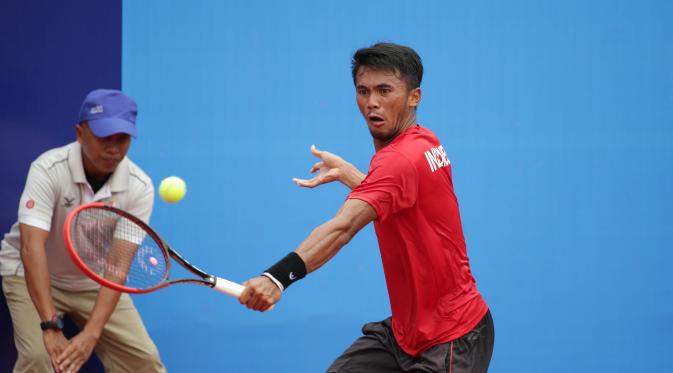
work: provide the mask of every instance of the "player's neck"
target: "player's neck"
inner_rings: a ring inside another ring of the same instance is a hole
[[[103,185],[107,182],[111,175],[112,174],[108,174],[103,176],[97,175],[93,175],[89,173],[85,170],[85,174],[87,181],[91,187],[93,192],[95,193],[102,188]]]

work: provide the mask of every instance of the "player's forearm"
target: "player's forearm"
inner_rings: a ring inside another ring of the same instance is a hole
[[[376,219],[376,213],[372,207],[366,202],[356,199],[349,199],[344,204],[335,217],[314,230],[295,251],[301,258],[304,262],[308,273],[309,273],[319,268],[328,261],[344,246],[351,240],[353,236],[372,220]]]
[[[347,244],[358,231],[377,217],[376,212],[368,203],[357,199],[349,199],[344,204],[335,217],[315,229],[311,233],[295,250],[262,273],[278,286],[282,290],[302,278],[308,273],[312,272],[319,268],[332,258],[343,246]]]
[[[352,190],[354,189],[364,180],[366,175],[357,169],[356,167],[349,163],[345,163],[347,164],[342,168],[341,173],[339,180],[345,185]]]
[[[306,266],[307,273],[312,272],[319,268],[337,254],[340,249],[348,243],[356,232],[352,232],[349,228],[349,225],[340,218],[336,217],[313,230],[313,231],[295,251],[302,259]]]
[[[47,320],[53,318],[57,313],[52,297],[51,290],[51,282],[48,269],[47,259],[43,248],[37,247],[31,247],[27,245],[22,245],[21,254],[21,258],[23,263],[26,283],[29,294],[41,320]]]
[[[105,325],[113,312],[119,300],[121,293],[101,286],[90,317],[85,326],[83,331],[90,333],[99,339]]]

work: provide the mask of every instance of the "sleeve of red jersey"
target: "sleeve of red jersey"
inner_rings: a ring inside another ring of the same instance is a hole
[[[360,199],[371,205],[377,213],[377,220],[383,222],[391,215],[414,205],[417,199],[418,189],[418,178],[416,170],[412,163],[402,154],[392,151],[376,154],[372,161],[368,174],[361,184],[348,195],[347,199]]]

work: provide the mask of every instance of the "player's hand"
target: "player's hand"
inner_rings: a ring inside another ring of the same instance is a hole
[[[318,150],[313,144],[311,147],[311,153],[321,160],[310,169],[311,174],[319,170],[318,175],[310,179],[305,179],[293,178],[293,181],[298,185],[304,187],[313,188],[319,185],[339,180],[343,173],[343,168],[349,164],[338,156],[330,152]]]
[[[43,332],[43,341],[46,349],[51,360],[53,366],[56,373],[61,373],[61,370],[58,368],[57,359],[66,348],[68,344],[68,341],[60,330],[48,329]]]
[[[78,372],[81,367],[89,358],[98,340],[94,335],[84,330],[70,340],[66,348],[59,356],[57,360],[59,370],[57,372],[72,373]]]
[[[270,279],[264,276],[260,276],[247,281],[242,284],[245,288],[239,299],[240,303],[250,309],[264,312],[270,310],[272,306],[280,300],[281,296],[281,291],[277,285],[273,283]]]

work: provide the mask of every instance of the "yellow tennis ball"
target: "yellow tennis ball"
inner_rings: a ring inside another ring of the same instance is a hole
[[[168,203],[176,203],[180,201],[185,196],[186,192],[186,183],[180,178],[176,176],[171,176],[162,180],[159,187],[159,194],[162,200]]]

